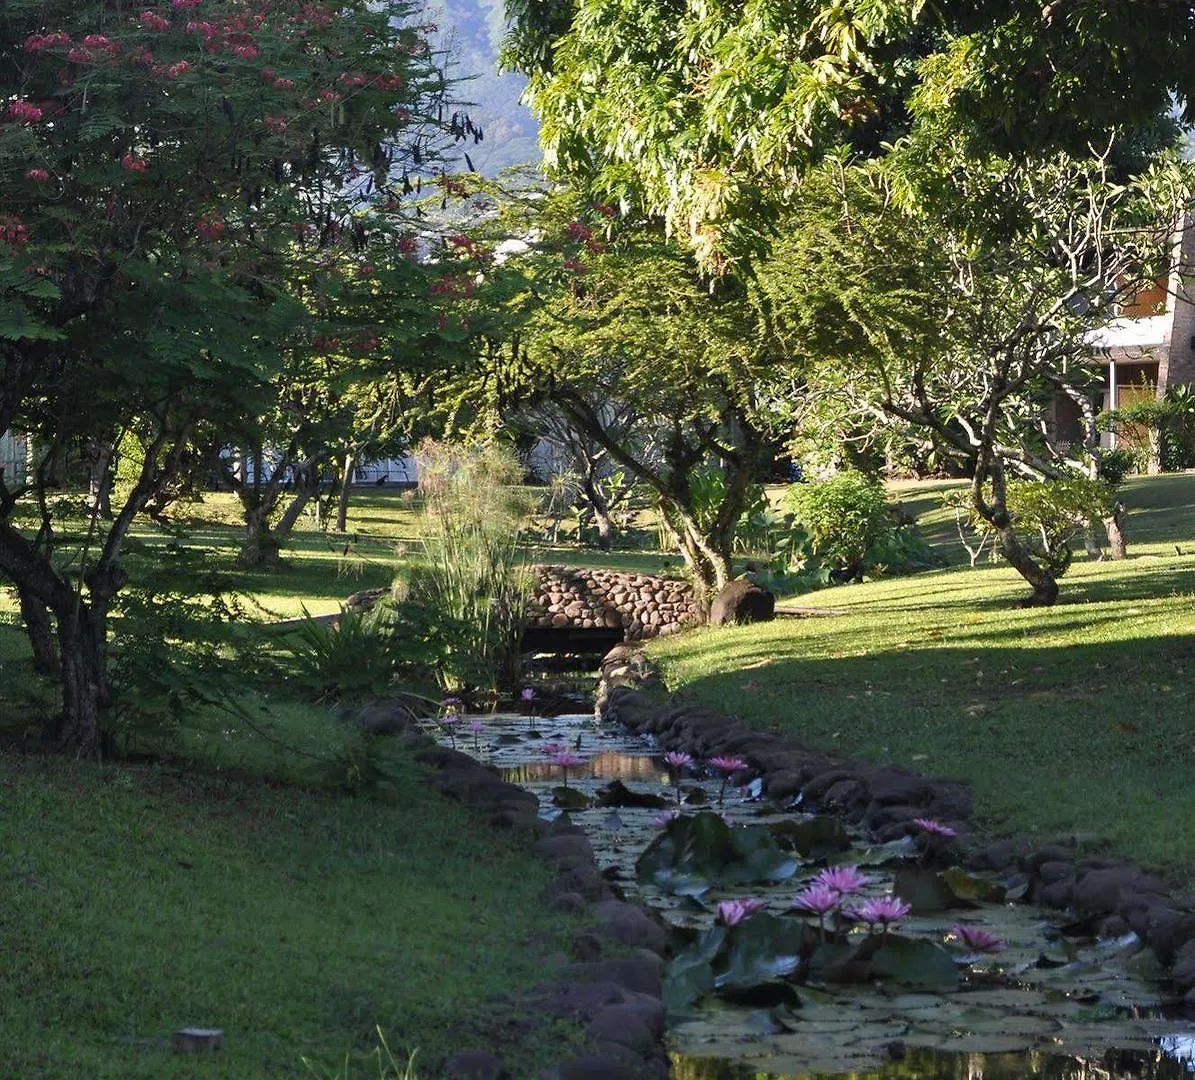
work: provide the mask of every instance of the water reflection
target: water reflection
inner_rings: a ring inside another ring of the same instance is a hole
[[[1111,1049],[1099,1057],[1078,1058],[1038,1051],[992,1054],[956,1054],[926,1050],[902,1050],[894,1043],[893,1060],[876,1070],[848,1073],[776,1073],[761,1071],[751,1065],[720,1058],[696,1057],[672,1054],[670,1080],[809,1080],[836,1077],[842,1080],[1021,1080],[1028,1077],[1037,1080],[1191,1080],[1190,1056],[1179,1060],[1170,1055],[1166,1038],[1159,1041],[1159,1052],[1147,1052]]]
[[[659,782],[662,786],[668,783],[668,772],[645,754],[633,754],[617,751],[604,751],[587,758],[585,764],[568,769],[570,781],[577,779],[611,780],[616,779]],[[501,769],[500,774],[505,781],[516,783],[561,781],[563,776],[561,767],[549,761],[537,761]]]

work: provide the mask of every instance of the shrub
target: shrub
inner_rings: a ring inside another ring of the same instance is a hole
[[[785,505],[793,514],[794,522],[808,533],[814,550],[827,565],[848,578],[862,577],[868,553],[878,541],[891,535],[897,526],[886,510],[886,494],[880,481],[853,470],[845,470],[824,481],[790,486],[785,495]]]

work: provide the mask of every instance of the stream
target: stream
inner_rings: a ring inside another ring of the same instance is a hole
[[[902,979],[805,982],[791,989],[792,1000],[730,1001],[709,994],[669,1011],[668,1043],[674,1080],[779,1080],[797,1076],[917,1077],[965,1080],[1022,1077],[1077,1080],[1190,1077],[1195,1070],[1195,1021],[1169,1014],[1156,980],[1163,973],[1134,935],[1099,941],[1066,921],[1066,913],[987,898],[902,918],[900,935],[941,945],[958,925],[988,932],[1003,944],[1001,951],[982,955],[953,945],[958,985],[942,990]],[[566,812],[586,829],[602,872],[628,899],[654,910],[681,938],[696,939],[716,925],[719,901],[748,897],[760,902],[761,910],[792,925],[793,899],[827,866],[856,866],[867,878],[860,899],[888,894],[895,876],[919,865],[913,839],[877,846],[848,831],[837,845],[805,856],[794,853],[796,870],[780,883],[714,887],[697,895],[681,895],[640,880],[635,865],[674,815],[678,789],[655,741],[597,721],[591,712],[546,716],[507,713],[465,717],[450,731],[432,719],[427,729],[439,739],[498,768],[505,778],[538,795],[543,817],[558,817],[560,797],[578,805]],[[732,830],[763,824],[782,836],[827,823],[790,807],[777,807],[761,798],[757,785],[736,789],[715,773],[694,765],[680,781],[683,815],[719,814]],[[565,769],[549,758],[564,747],[584,762]],[[866,932],[851,928],[841,939],[858,943]],[[610,805],[644,798],[657,806]],[[962,876],[983,894],[988,884]]]

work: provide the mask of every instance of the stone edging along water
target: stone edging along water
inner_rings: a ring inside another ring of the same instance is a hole
[[[662,993],[663,955],[668,946],[668,933],[644,910],[619,898],[599,870],[585,830],[564,821],[549,822],[539,817],[537,796],[499,778],[498,771],[463,752],[440,745],[421,730],[409,711],[376,703],[366,709],[387,711],[387,729],[411,748],[415,760],[436,770],[429,782],[445,796],[469,805],[489,826],[512,830],[526,837],[534,854],[550,863],[557,873],[541,897],[549,910],[579,916],[588,924],[571,938],[571,957],[563,957],[546,979],[518,997],[514,1006],[528,1015],[531,1027],[542,1028],[560,1022],[576,1025],[590,1043],[592,1052],[568,1056],[541,1074],[540,1080],[667,1080]],[[445,1080],[510,1080],[510,1073],[489,1047],[463,1047],[445,1064]],[[376,725],[377,715],[367,719]]]
[[[686,751],[698,759],[731,754],[745,759],[749,767],[735,781],[761,777],[764,795],[776,800],[797,799],[802,810],[832,814],[867,830],[880,843],[916,833],[915,818],[932,818],[955,829],[963,841],[967,868],[1002,873],[1010,894],[1042,906],[1068,910],[1092,922],[1099,937],[1118,937],[1131,931],[1149,948],[1166,972],[1170,987],[1188,1008],[1195,1008],[1195,910],[1172,895],[1164,882],[1127,859],[1079,856],[1072,845],[1056,843],[1035,847],[1026,840],[1008,839],[977,847],[966,847],[971,807],[969,790],[962,781],[921,775],[898,766],[838,758],[800,745],[795,740],[750,728],[741,721],[694,704],[659,704],[661,684],[658,672],[640,648],[628,645],[614,648],[603,661],[598,703],[603,718],[634,733],[655,736],[662,749]]]

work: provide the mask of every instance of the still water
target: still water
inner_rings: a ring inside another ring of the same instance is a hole
[[[910,917],[905,931],[941,942],[959,919],[988,929],[1009,943],[1006,952],[973,963],[958,990],[947,993],[911,992],[895,985],[797,986],[798,1002],[766,1010],[707,998],[668,1020],[673,1080],[785,1080],[797,1077],[850,1077],[854,1080],[1010,1080],[1021,1077],[1062,1080],[1188,1080],[1195,1071],[1195,1022],[1167,1014],[1151,956],[1132,935],[1116,941],[1064,941],[1057,931],[1060,913],[1018,904],[984,904],[977,910]],[[750,895],[765,901],[773,914],[787,914],[793,896],[822,861],[787,882],[717,890],[697,901],[662,894],[637,880],[635,861],[659,833],[661,813],[674,806],[678,792],[655,743],[580,713],[547,717],[496,714],[479,717],[485,730],[466,737],[441,734],[538,796],[544,817],[558,816],[555,791],[565,784],[595,804],[569,813],[572,820],[586,828],[605,876],[629,898],[652,909],[680,935],[696,933],[712,924],[717,901]],[[756,791],[723,790],[719,778],[690,769],[681,783],[686,800],[717,810],[735,824],[767,824],[804,815],[765,804]],[[881,892],[889,886],[881,861],[870,867],[867,839],[863,837],[837,861],[867,866]],[[613,779],[657,806],[603,804],[603,792]],[[584,762],[565,771],[548,759],[552,745],[578,753]]]

